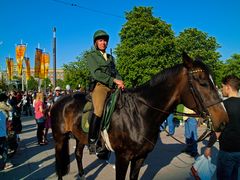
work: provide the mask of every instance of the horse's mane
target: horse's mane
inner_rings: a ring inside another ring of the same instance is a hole
[[[152,87],[160,83],[165,81],[168,77],[173,76],[179,73],[179,72],[183,67],[183,65],[182,64],[178,64],[174,66],[163,70],[160,72],[156,74],[148,81],[142,85],[138,86],[134,88],[128,88],[127,87],[126,92],[137,92],[147,88]]]
[[[180,72],[184,66],[183,64],[178,64],[172,67],[168,68],[167,68],[163,70],[155,75],[148,81],[142,85],[139,86],[134,88],[129,88],[125,89],[127,93],[128,92],[138,92],[146,88],[153,87],[163,82],[169,77],[174,76]],[[205,64],[200,60],[196,60],[194,61],[193,62],[193,69],[195,69],[199,68],[210,74],[211,74],[211,72],[207,65]]]
[[[162,71],[153,76],[153,78],[144,85],[152,87],[164,81],[169,77],[173,76],[179,73],[183,66],[182,64],[177,64],[179,65],[176,65],[172,67],[165,69]]]

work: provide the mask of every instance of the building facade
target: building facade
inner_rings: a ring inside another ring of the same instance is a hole
[[[57,68],[56,71],[56,79],[59,79],[64,80],[64,70],[60,68]],[[6,70],[2,70],[0,73],[0,77],[1,81],[2,79],[6,81],[8,81],[8,77],[7,72]],[[54,69],[49,69],[48,72],[48,77],[50,80],[53,85],[54,72]],[[13,77],[18,77],[17,67],[18,66],[14,65]],[[36,69],[32,68],[30,70],[30,76],[34,77],[35,70]],[[24,67],[23,71],[23,75],[24,79],[25,82],[25,75],[26,70]],[[39,78],[34,78],[37,79]]]

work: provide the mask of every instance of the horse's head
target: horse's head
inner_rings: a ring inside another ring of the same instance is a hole
[[[210,117],[210,122],[212,122],[212,126],[215,131],[221,130],[223,126],[228,120],[228,116],[218,92],[207,67],[204,63],[198,60],[194,61],[185,53],[183,53],[184,75],[186,77],[185,84],[188,87],[185,87],[181,96],[181,100],[184,105],[189,108],[192,109],[203,118],[207,118]]]

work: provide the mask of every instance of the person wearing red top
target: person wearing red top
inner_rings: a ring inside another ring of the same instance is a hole
[[[47,144],[44,139],[44,131],[45,125],[44,110],[43,93],[39,92],[40,93],[37,93],[35,104],[35,117],[37,124],[37,135],[38,143],[39,145],[43,145]]]

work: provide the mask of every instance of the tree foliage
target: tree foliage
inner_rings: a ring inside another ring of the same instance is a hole
[[[50,79],[48,78],[46,78],[42,80],[41,84],[41,88],[45,90],[51,90],[52,86],[53,86]]]
[[[240,70],[239,72],[240,66],[240,54],[233,54],[230,58],[225,61],[219,61],[216,63],[216,67],[217,71],[215,75],[216,77],[216,83],[220,88],[222,81],[223,77],[227,76],[228,75],[234,75],[240,78]]]
[[[211,69],[215,81],[217,85],[221,85],[221,80],[225,75],[234,74],[240,77],[240,73],[239,69],[240,65],[240,54],[235,54],[225,62],[219,60],[221,54],[216,50],[221,47],[217,42],[215,37],[210,36],[206,33],[194,28],[187,28],[181,32],[176,37],[169,24],[159,18],[153,17],[151,7],[134,7],[132,11],[126,13],[126,22],[123,26],[119,34],[120,36],[120,42],[115,49],[117,69],[122,76],[127,87],[135,87],[144,83],[150,79],[153,75],[162,70],[182,62],[182,57],[181,55],[183,51],[187,52],[192,58],[198,58],[203,60]],[[68,64],[64,64],[64,73],[65,75],[63,85],[69,84],[72,87],[78,87],[79,83],[84,88],[88,86],[90,73],[87,67],[85,56],[91,50],[83,52],[78,58],[76,62],[72,62]]]
[[[206,33],[196,29],[197,28],[190,28],[186,29],[182,32],[176,38],[176,44],[178,56],[178,58],[183,51],[184,51],[188,53],[192,58],[199,58],[203,60],[210,68],[211,69],[214,76],[218,73],[220,53],[216,50],[221,46],[217,43],[216,38],[210,36]]]
[[[174,33],[171,29],[170,25],[158,18],[153,17],[152,12],[152,8],[148,7],[135,7],[131,12],[126,13],[126,17],[127,21],[123,26],[120,33],[120,44],[117,45],[115,52],[117,56],[117,67],[120,73],[123,77],[127,87],[134,87],[144,83],[150,79],[152,75],[156,74],[159,71],[175,64],[175,60]]]
[[[226,66],[226,64],[221,61],[217,61],[215,65],[215,75],[214,73],[215,79],[214,77],[216,85],[219,87],[221,86],[221,82],[223,77],[225,76],[224,71],[224,70]]]
[[[2,77],[1,76],[0,85],[0,92],[5,91],[7,91],[7,85],[6,80]]]
[[[63,91],[65,88],[65,84],[64,80],[60,79],[57,79],[56,82],[57,87],[58,85]]]
[[[225,67],[223,71],[224,75],[234,75],[240,78],[240,54],[233,54],[230,59],[227,59],[225,65]]]
[[[38,88],[38,81],[34,79],[33,75],[32,77],[31,75],[30,78],[27,83],[28,83],[28,90],[37,90]]]
[[[63,68],[64,70],[64,81],[65,87],[68,83],[72,88],[76,88],[80,85],[85,88],[88,86],[89,82],[90,72],[88,69],[86,59],[86,55],[91,51],[85,51],[84,53],[77,57],[77,61],[75,62],[71,62],[68,64],[64,64]]]
[[[48,85],[52,86],[51,81],[49,78],[46,78],[42,80],[41,88],[42,87],[44,87],[45,85],[45,83],[47,87],[48,86],[50,86]]]

